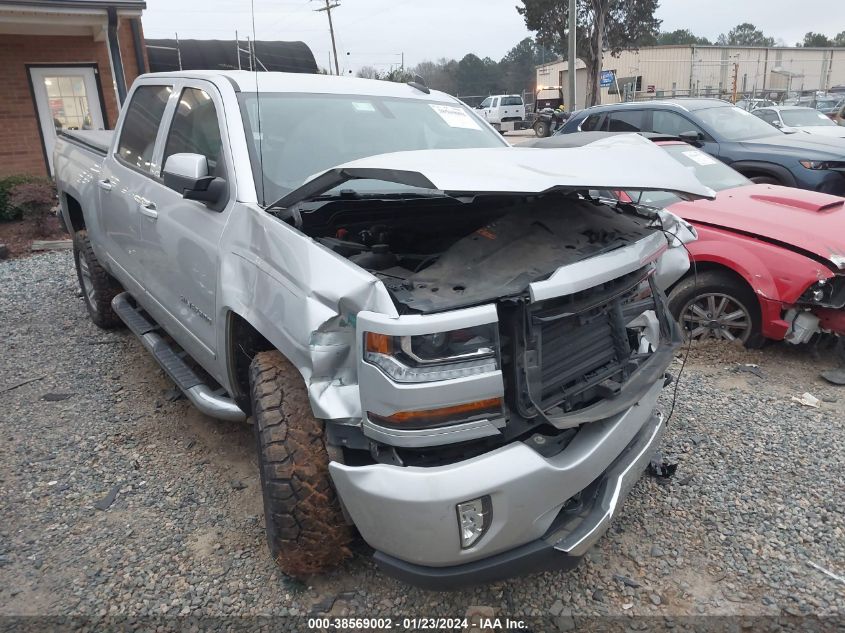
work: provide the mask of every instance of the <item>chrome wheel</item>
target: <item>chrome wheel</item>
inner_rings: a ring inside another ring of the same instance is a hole
[[[736,298],[726,294],[718,293],[706,293],[695,297],[682,308],[681,315],[681,324],[687,336],[694,340],[704,340],[710,338],[719,340],[738,341],[744,344],[748,341],[752,328],[752,320],[749,310]]]
[[[96,311],[96,293],[88,263],[83,254],[78,254],[78,262],[82,289],[91,308]]]

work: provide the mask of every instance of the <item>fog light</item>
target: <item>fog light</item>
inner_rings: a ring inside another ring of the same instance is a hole
[[[486,495],[480,498],[457,504],[457,510],[460,532],[462,549],[468,548],[475,544],[487,530],[492,520],[492,506],[490,496]]]

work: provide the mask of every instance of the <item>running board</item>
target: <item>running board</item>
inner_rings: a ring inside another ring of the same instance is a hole
[[[181,350],[175,348],[156,332],[160,327],[146,318],[130,301],[130,295],[125,292],[114,297],[111,304],[114,311],[135,335],[176,385],[199,411],[211,417],[229,421],[242,421],[246,419],[246,415],[233,400],[219,392],[214,392],[183,359]]]

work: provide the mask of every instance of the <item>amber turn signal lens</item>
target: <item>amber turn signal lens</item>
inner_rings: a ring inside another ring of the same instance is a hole
[[[477,415],[486,414],[500,415],[502,411],[502,398],[491,398],[474,402],[427,410],[398,412],[389,416],[380,416],[368,411],[368,416],[372,421],[408,428],[419,428],[454,422]]]
[[[366,332],[365,343],[366,351],[388,355],[392,354],[393,350],[393,337],[383,334],[368,332]]]

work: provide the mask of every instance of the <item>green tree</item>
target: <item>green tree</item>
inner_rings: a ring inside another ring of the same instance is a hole
[[[839,47],[845,47],[845,31],[842,31],[836,35],[833,41],[833,45]]]
[[[698,45],[712,45],[711,41],[705,37],[701,37],[697,36],[687,29],[679,29],[669,32],[661,32],[656,39],[656,45],[685,45],[689,46]]]
[[[538,54],[536,43],[530,38],[525,38],[510,50],[502,59],[498,65],[501,81],[505,92],[518,93],[526,89],[533,92],[536,81],[536,69]]]
[[[477,55],[470,53],[465,56],[458,62],[456,70],[457,94],[466,96],[473,95],[486,95],[502,91],[502,84],[499,74],[498,64],[490,58],[480,59]]]
[[[738,25],[732,29],[726,34],[720,34],[717,40],[717,45],[742,46],[755,46],[770,47],[775,45],[774,38],[766,36],[762,31],[758,29],[752,24],[747,22]]]
[[[633,48],[656,38],[661,21],[653,16],[658,6],[658,0],[579,0],[576,21],[576,41],[577,55],[585,63],[587,74],[586,105],[594,105],[600,102],[599,77],[603,61],[603,51],[608,50],[616,57],[624,49]],[[537,41],[556,50],[562,58],[566,58],[569,31],[568,0],[522,0],[522,6],[516,7],[529,30],[537,32]]]
[[[834,45],[834,42],[825,35],[821,33],[810,32],[806,33],[802,42],[797,43],[797,46],[810,47],[829,47]]]

